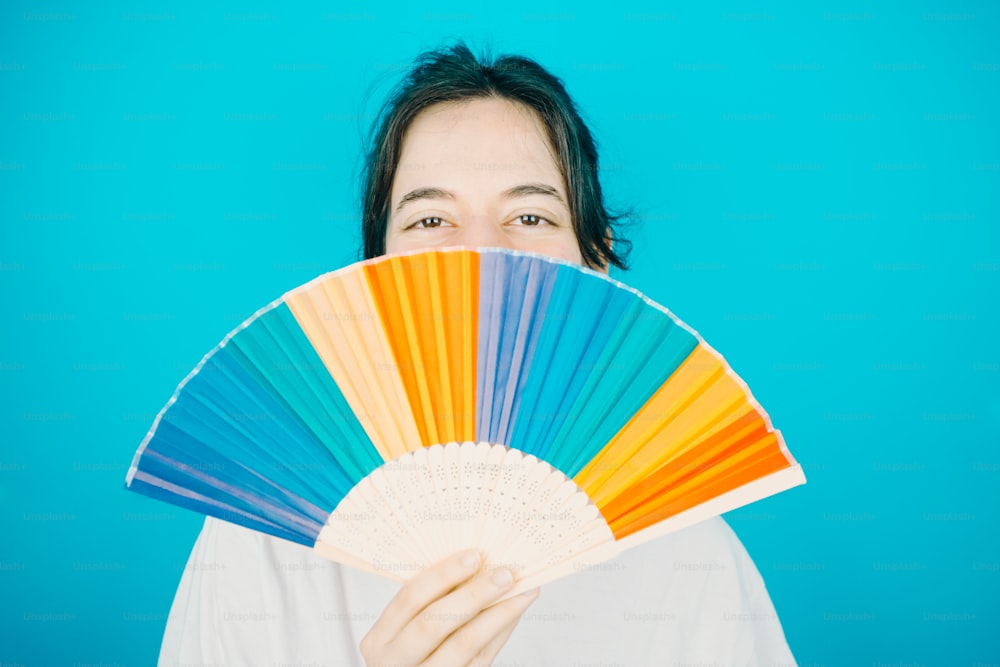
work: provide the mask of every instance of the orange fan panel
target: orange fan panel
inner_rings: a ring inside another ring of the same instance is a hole
[[[786,457],[776,445],[768,448],[765,457],[723,478],[699,484],[691,484],[680,487],[657,501],[624,516],[610,523],[611,528],[617,540],[629,535],[715,498],[748,482],[759,479],[789,467]],[[772,435],[773,440],[777,441],[777,437]]]
[[[601,508],[613,498],[716,430],[725,426],[730,420],[752,411],[744,390],[727,373],[719,360],[699,346],[666,382],[609,443],[600,454],[577,475],[575,480]]]
[[[627,489],[599,509],[609,521],[616,519],[668,491],[699,477],[703,478],[716,477],[725,471],[729,460],[744,450],[758,448],[763,440],[769,436],[766,425],[757,413],[749,413],[734,421],[696,446],[689,448],[642,480]]]
[[[428,391],[422,373],[414,373],[414,361],[407,338],[415,335],[414,324],[406,315],[407,293],[395,290],[396,273],[399,272],[405,258],[395,258],[387,261],[366,265],[364,269],[379,316],[389,342],[395,363],[395,368],[383,370],[396,372],[402,382],[413,413],[422,445],[427,446],[434,434],[428,433],[428,420],[424,408],[429,402]]]
[[[462,286],[462,291],[453,297],[459,302],[454,305],[465,315],[453,332],[458,332],[459,338],[450,342],[450,348],[464,360],[464,364],[452,366],[452,381],[460,390],[454,400],[462,409],[457,414],[456,423],[461,425],[453,440],[460,442],[476,440],[477,417],[476,413],[477,393],[478,343],[480,266],[478,253],[462,252],[459,256],[460,261],[456,269],[469,278],[457,282]]]
[[[364,267],[396,362],[396,367],[411,405],[423,445],[473,440],[475,427],[475,388],[476,350],[472,343],[478,335],[478,309],[479,255],[474,253],[450,251],[396,257]]]

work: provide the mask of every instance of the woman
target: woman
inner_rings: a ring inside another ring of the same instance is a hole
[[[513,584],[510,572],[481,570],[479,553],[459,553],[431,567],[398,589],[386,580],[322,560],[303,547],[208,518],[185,570],[165,632],[160,664],[468,665],[497,663],[511,665],[794,664],[761,578],[738,540],[720,517],[627,552],[620,559],[547,585],[543,595],[536,590],[492,605]],[[512,56],[480,63],[463,44],[423,55],[382,112],[368,157],[363,196],[365,256],[452,245],[506,247],[551,255],[605,272],[610,264],[625,267],[614,219],[603,206],[595,144],[560,82],[531,60]]]

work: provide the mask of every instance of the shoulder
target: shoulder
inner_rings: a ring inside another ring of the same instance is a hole
[[[626,551],[613,560],[597,565],[567,579],[567,585],[573,582],[617,590],[630,590],[634,598],[649,599],[651,604],[666,604],[681,610],[692,609],[691,601],[698,600],[697,608],[704,614],[709,607],[721,614],[723,609],[752,605],[766,590],[758,570],[738,537],[722,517],[715,517]]]
[[[759,571],[741,541],[722,517],[715,517],[637,549],[636,556],[650,571],[658,566],[672,570],[661,575],[666,584],[664,605],[684,629],[682,633],[693,658],[709,658],[722,664],[794,664],[780,621]]]
[[[752,598],[764,590],[764,584],[757,568],[739,538],[722,517],[714,517],[691,526],[683,530],[632,550],[629,555],[647,568],[668,567],[671,572],[665,575],[679,583],[698,584],[700,588],[709,587],[714,593],[713,600],[739,602],[746,598]]]
[[[639,664],[653,657],[663,660],[669,657],[676,663],[713,664],[794,664],[781,626],[759,572],[737,536],[722,518],[716,517],[626,551],[617,558],[544,586],[541,597],[524,619],[509,654],[527,655],[547,645],[560,628],[559,620],[566,620],[565,635],[557,645],[575,647],[584,655],[610,659],[628,652]]]
[[[207,516],[184,570],[173,602],[161,646],[160,664],[211,662],[229,664],[294,656],[299,659],[341,656],[345,665],[354,659],[353,639],[342,632],[338,620],[343,616],[340,569],[337,565],[320,557],[309,548]]]

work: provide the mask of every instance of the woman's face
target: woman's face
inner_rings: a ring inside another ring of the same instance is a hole
[[[391,195],[386,247],[388,253],[449,246],[500,247],[534,252],[583,264],[567,201],[566,189],[546,138],[544,127],[529,108],[500,98],[486,98],[457,102],[440,103],[427,108],[415,118],[405,134]]]

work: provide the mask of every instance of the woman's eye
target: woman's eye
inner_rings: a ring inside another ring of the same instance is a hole
[[[443,219],[439,217],[428,217],[419,220],[411,225],[410,228],[417,227],[424,229],[435,228],[442,226]]]
[[[548,220],[540,216],[531,214],[525,214],[517,217],[523,225],[528,226],[536,226],[542,224],[544,220],[544,222],[549,222]]]

